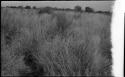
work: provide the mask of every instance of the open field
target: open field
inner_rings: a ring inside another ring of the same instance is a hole
[[[110,33],[110,27],[111,17],[112,16],[103,14],[95,13],[80,12],[60,11],[54,11],[48,14],[49,13],[43,13],[39,14],[37,9],[19,9],[5,8],[1,8],[1,52],[2,76],[112,76],[111,73],[112,58],[110,48],[111,50]]]

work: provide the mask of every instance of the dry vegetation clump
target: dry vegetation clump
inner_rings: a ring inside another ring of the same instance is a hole
[[[72,18],[70,22],[66,16],[68,16],[64,13],[60,13],[56,15],[56,21],[57,19],[56,26],[57,24],[57,29],[61,36],[66,36],[67,32],[68,29],[69,31],[70,26],[72,23]]]
[[[108,21],[110,17],[108,17],[105,15],[92,14],[84,13],[80,13],[80,17],[75,18],[73,13],[69,14],[68,12],[56,12],[52,14],[46,14],[48,13],[38,15],[36,11],[32,11],[31,9],[29,14],[28,10],[30,9],[25,10],[24,8],[23,10],[11,9],[6,8],[1,10],[1,57],[2,67],[1,72],[2,70],[2,76],[112,76],[111,73],[111,54],[110,47],[111,49],[110,36],[110,28],[109,21]],[[102,21],[105,20],[107,21]]]
[[[46,14],[44,13],[51,14],[52,13],[52,9],[48,7],[44,7],[46,8],[41,8],[38,12],[38,14]]]

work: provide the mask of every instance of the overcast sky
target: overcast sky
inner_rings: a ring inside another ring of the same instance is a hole
[[[30,6],[43,7],[48,6],[62,8],[74,8],[74,6],[79,5],[82,7],[83,10],[86,6],[89,6],[95,10],[98,11],[98,10],[107,11],[111,11],[112,9],[112,8],[114,1],[2,1],[1,4],[3,6],[21,6],[19,5],[23,6],[30,5]]]

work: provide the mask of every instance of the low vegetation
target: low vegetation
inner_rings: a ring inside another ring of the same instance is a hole
[[[72,12],[62,11],[54,11],[51,13],[49,9],[41,10],[40,11],[36,9],[24,9],[2,8],[1,11],[1,66],[2,66],[1,70],[2,76],[112,76],[111,73],[111,68],[112,62],[111,53],[110,48],[111,50],[110,35],[110,26],[111,16],[107,15],[83,12],[83,13],[76,12],[70,11]]]

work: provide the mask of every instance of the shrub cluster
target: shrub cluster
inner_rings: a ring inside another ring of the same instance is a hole
[[[83,9],[79,6],[75,6],[74,10],[78,12],[81,12],[82,10]]]
[[[52,13],[52,9],[49,7],[44,7],[46,8],[41,8],[38,13],[38,14],[42,14],[47,13],[48,14]]]
[[[94,10],[92,8],[88,7],[86,7],[85,10],[87,12],[94,12]]]

